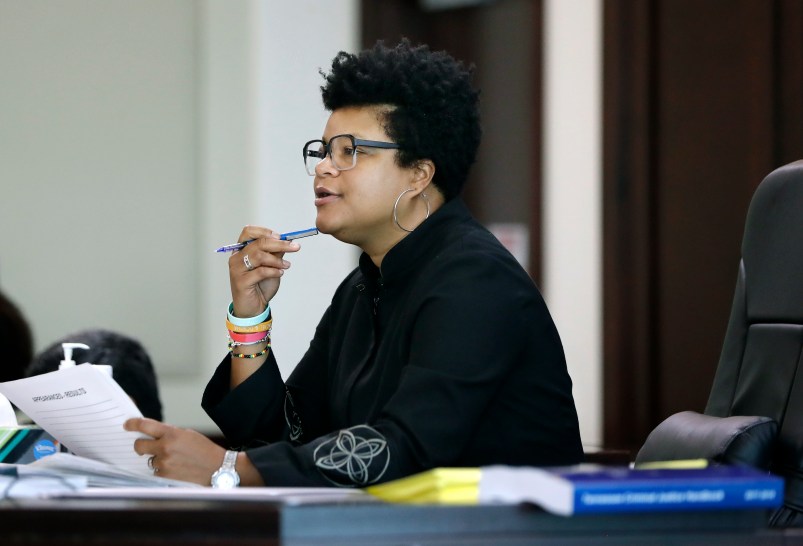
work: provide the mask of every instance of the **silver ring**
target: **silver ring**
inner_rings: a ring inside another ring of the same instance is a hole
[[[250,261],[248,254],[243,255],[243,261],[247,270],[250,271],[254,269],[254,267]]]
[[[155,458],[155,455],[153,455],[149,457],[147,461],[147,465],[149,469],[156,471],[156,470],[154,467],[153,462]]]

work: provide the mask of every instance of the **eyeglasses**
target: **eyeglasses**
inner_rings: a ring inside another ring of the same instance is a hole
[[[391,149],[400,149],[399,145],[395,143],[360,139],[348,134],[343,134],[332,137],[328,144],[319,139],[307,142],[303,148],[303,154],[306,172],[311,176],[315,176],[315,167],[329,155],[334,167],[339,171],[349,170],[356,166],[358,153],[360,153],[359,147]]]

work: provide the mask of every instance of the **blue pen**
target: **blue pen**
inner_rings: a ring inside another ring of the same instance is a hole
[[[319,234],[317,228],[310,228],[308,229],[284,233],[280,235],[280,240],[292,240]],[[216,252],[229,252],[242,249],[248,244],[254,241],[256,239],[251,239],[246,241],[228,245],[216,249]]]

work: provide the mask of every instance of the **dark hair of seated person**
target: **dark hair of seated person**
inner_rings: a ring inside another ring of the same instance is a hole
[[[0,344],[2,344],[4,356],[3,363],[0,367],[0,382],[20,379],[24,377],[26,368],[30,364],[34,351],[33,338],[31,329],[25,317],[17,306],[6,296],[0,293]]]
[[[73,358],[77,364],[88,362],[95,364],[111,365],[113,378],[132,399],[145,417],[162,420],[162,407],[159,395],[158,383],[150,357],[141,343],[129,337],[112,331],[101,329],[89,329],[64,336],[36,355],[26,371],[28,377],[58,370],[60,363],[64,357],[62,343],[69,342],[83,343],[89,346],[89,350],[81,349],[74,349]]]

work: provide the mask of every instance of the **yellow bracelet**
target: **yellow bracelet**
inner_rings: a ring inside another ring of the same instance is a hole
[[[226,321],[227,329],[233,332],[238,333],[248,333],[265,332],[271,329],[272,323],[272,318],[266,321],[256,325],[252,326],[237,326],[233,324],[227,319]]]

